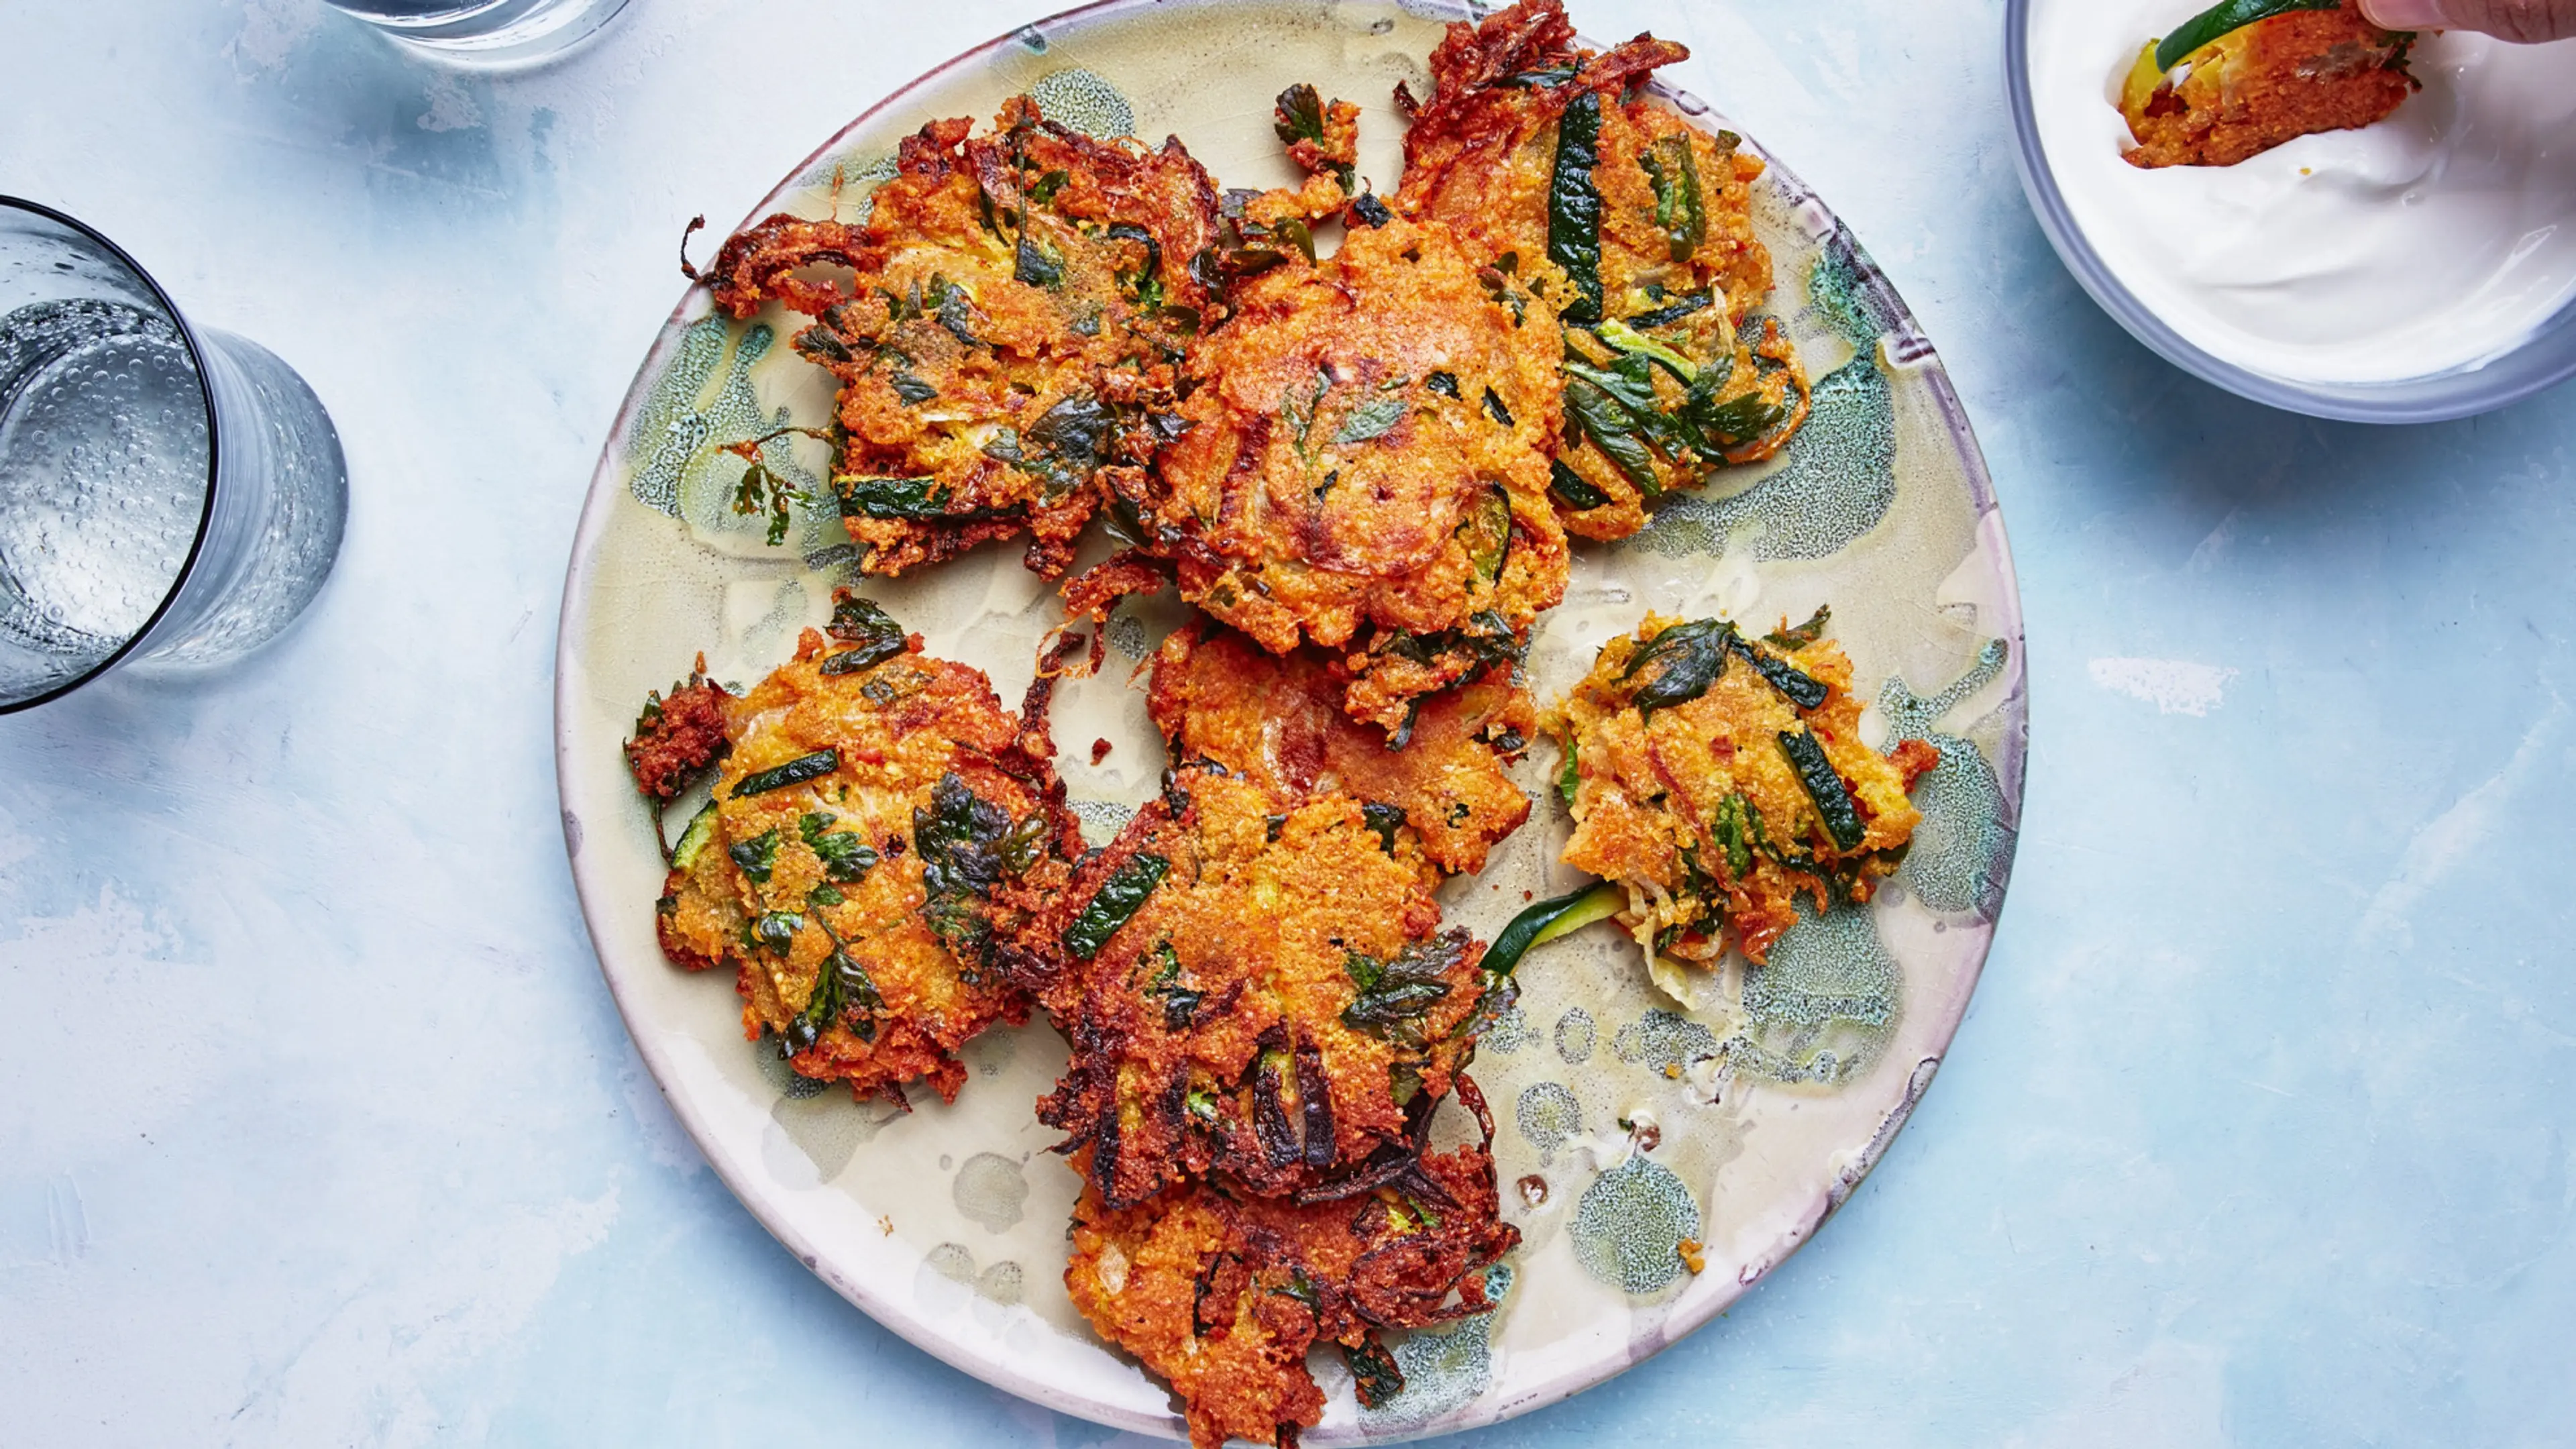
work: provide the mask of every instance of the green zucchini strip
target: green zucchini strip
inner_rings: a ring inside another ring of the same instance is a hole
[[[731,798],[740,798],[815,780],[831,774],[840,766],[837,751],[826,749],[794,759],[778,766],[743,777],[731,791]]]
[[[1804,731],[1781,731],[1777,739],[1838,849],[1849,851],[1859,845],[1866,833],[1846,784],[1832,766],[1820,742]]]
[[[1561,118],[1548,200],[1548,258],[1565,270],[1575,293],[1560,311],[1564,322],[1595,323],[1603,316],[1603,285],[1600,274],[1603,201],[1594,179],[1601,115],[1599,93],[1587,91],[1573,99]]]
[[[1510,974],[1529,949],[1566,935],[1583,926],[1615,915],[1625,904],[1625,891],[1616,882],[1603,881],[1561,896],[1537,902],[1518,914],[1501,932],[1482,958],[1482,969],[1497,976]]]
[[[1064,944],[1080,959],[1091,960],[1143,905],[1168,873],[1169,861],[1163,857],[1139,852],[1120,864],[1064,934]]]
[[[707,844],[712,840],[717,822],[717,806],[711,799],[689,822],[673,851],[672,864],[675,869],[685,872],[691,869]]]
[[[2155,53],[2158,69],[2169,71],[2191,54],[2226,35],[2260,21],[2301,10],[2332,10],[2341,8],[2341,0],[2219,0],[2221,2],[2193,17],[2160,42]]]

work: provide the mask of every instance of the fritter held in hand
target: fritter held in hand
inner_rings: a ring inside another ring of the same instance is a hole
[[[1377,1331],[1429,1326],[1488,1308],[1484,1272],[1518,1242],[1518,1231],[1500,1220],[1489,1144],[1421,1156],[1408,1178],[1341,1199],[1304,1205],[1240,1196],[1210,1183],[1186,1182],[1137,1205],[1112,1209],[1094,1187],[1077,1204],[1066,1284],[1075,1305],[1104,1337],[1137,1356],[1184,1398],[1192,1443],[1213,1449],[1231,1439],[1294,1446],[1299,1429],[1319,1421],[1324,1400],[1304,1362],[1312,1344],[1338,1342],[1354,1370],[1363,1402],[1381,1402],[1403,1382]],[[1460,1094],[1485,1114],[1471,1082],[1460,1079]]]
[[[1420,1151],[1417,1129],[1473,1046],[1473,1031],[1510,989],[1480,971],[1481,948],[1461,931],[1444,931],[1414,844],[1374,827],[1357,800],[1333,795],[1294,805],[1261,786],[1205,764],[1183,767],[1110,847],[1084,863],[1058,902],[1023,931],[1013,965],[1069,1040],[1073,1064],[1038,1116],[1087,1152],[1091,1179],[1111,1207],[1134,1205],[1191,1174],[1221,1173],[1257,1195],[1325,1194],[1374,1172],[1402,1172]]]
[[[1102,142],[1040,119],[1034,104],[1015,98],[988,135],[970,139],[968,120],[937,121],[901,144],[897,175],[877,188],[864,226],[775,216],[729,240],[706,275],[719,307],[748,318],[770,297],[817,318],[794,345],[840,379],[833,485],[851,538],[866,547],[865,571],[888,576],[949,557],[988,539],[1031,533],[1028,565],[1051,578],[1061,573],[1113,475],[1140,469],[1172,427],[1174,368],[1211,299],[1191,265],[1215,238],[1216,198],[1208,176],[1175,139],[1151,151],[1132,141]],[[812,276],[817,263],[849,270],[848,284]]]
[[[2229,0],[2145,48],[2123,86],[2121,109],[2139,146],[2123,153],[2131,164],[2149,169],[2175,165],[2229,166],[2305,134],[2367,126],[2389,115],[2420,86],[2406,69],[2413,33],[2385,31],[2365,18],[2356,0],[2320,5],[2314,0]]]
[[[1655,69],[1688,57],[1685,47],[1644,36],[1600,54],[1579,47],[1559,0],[1527,0],[1478,23],[1454,22],[1431,58],[1435,89],[1415,112],[1397,204],[1405,215],[1439,219],[1527,262],[1544,258],[1565,274],[1552,300],[1565,326],[1567,435],[1553,475],[1553,494],[1571,532],[1600,539],[1622,538],[1643,526],[1646,499],[1703,483],[1716,467],[1768,458],[1784,446],[1807,415],[1807,378],[1775,321],[1755,315],[1772,290],[1772,263],[1750,220],[1751,185],[1765,168],[1732,133],[1706,134],[1641,89]]]
[[[718,770],[712,798],[679,840],[656,922],[666,955],[691,970],[731,964],[744,999],[747,1036],[777,1035],[795,1070],[812,1080],[847,1081],[856,1095],[902,1098],[904,1084],[920,1079],[952,1099],[965,1077],[955,1052],[989,1024],[1026,1020],[1028,1000],[995,966],[996,950],[1069,874],[1080,836],[1050,766],[1051,749],[1002,708],[980,670],[931,659],[873,604],[844,599],[830,632],[806,631],[793,661],[723,707],[730,748]],[[649,715],[639,743],[656,739]]]
[[[1560,423],[1559,337],[1546,309],[1512,278],[1482,264],[1443,225],[1397,222],[1351,230],[1338,254],[1317,264],[1292,254],[1232,287],[1232,316],[1203,341],[1190,365],[1197,384],[1181,409],[1191,429],[1162,454],[1163,494],[1140,505],[1138,527],[1151,550],[1173,560],[1182,596],[1277,654],[1311,641],[1342,655],[1348,712],[1394,732],[1417,698],[1518,656],[1537,613],[1561,598],[1568,568],[1564,535],[1547,500],[1548,456]]]
[[[1148,708],[1177,761],[1212,760],[1297,803],[1337,793],[1359,799],[1365,812],[1417,844],[1443,874],[1480,871],[1490,847],[1526,820],[1531,804],[1505,771],[1535,732],[1535,709],[1504,665],[1424,700],[1399,740],[1349,719],[1342,709],[1343,685],[1328,660],[1310,649],[1279,657],[1266,653],[1238,634],[1200,621],[1172,633],[1154,659]]]
[[[1593,670],[1541,723],[1567,750],[1566,787],[1577,827],[1562,856],[1566,864],[1626,885],[1628,909],[1619,916],[1653,961],[1714,965],[1730,937],[1756,963],[1796,917],[1795,897],[1806,892],[1819,910],[1867,900],[1875,880],[1894,869],[1920,818],[1907,793],[1939,755],[1926,741],[1904,741],[1884,756],[1859,738],[1860,701],[1850,693],[1850,664],[1836,644],[1822,638],[1822,612],[1810,624],[1754,641],[1726,621],[1649,617],[1633,635],[1605,643]]]

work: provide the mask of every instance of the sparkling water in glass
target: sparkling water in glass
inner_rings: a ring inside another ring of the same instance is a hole
[[[318,593],[339,547],[347,503],[343,458],[327,414],[298,376],[262,347],[228,333],[191,327],[146,274],[103,236],[50,209],[0,195],[0,713],[43,702],[121,665],[172,672],[237,660],[283,630]]]
[[[551,56],[592,33],[621,10],[628,0],[327,0],[335,8],[380,27],[387,34],[448,59],[466,62],[516,63]]]

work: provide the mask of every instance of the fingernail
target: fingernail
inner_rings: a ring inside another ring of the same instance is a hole
[[[2433,28],[2442,24],[2444,18],[2440,0],[2363,0],[2361,8],[2368,19],[2385,29],[2402,30]]]

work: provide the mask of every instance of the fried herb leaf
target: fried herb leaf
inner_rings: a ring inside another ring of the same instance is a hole
[[[1353,1002],[1342,1014],[1343,1023],[1357,1030],[1382,1031],[1418,1017],[1451,994],[1454,985],[1447,979],[1465,959],[1470,939],[1463,929],[1451,929],[1427,940],[1409,944],[1392,959],[1383,960],[1346,952],[1344,966],[1358,991]]]
[[[1078,959],[1091,960],[1147,901],[1168,873],[1170,863],[1165,857],[1141,852],[1127,858],[1110,875],[1064,933],[1064,944]]]
[[[1407,823],[1407,813],[1402,807],[1382,802],[1369,802],[1362,805],[1364,828],[1378,834],[1382,849],[1391,854],[1395,846],[1396,832]]]
[[[836,599],[833,614],[825,630],[832,638],[855,647],[826,656],[819,668],[825,675],[839,675],[866,669],[902,654],[908,647],[906,631],[878,603],[854,594],[844,594]]]
[[[828,1028],[855,1008],[868,1014],[853,1028],[863,1041],[874,1039],[874,1014],[883,1008],[883,999],[865,969],[838,947],[824,959],[805,1009],[788,1026],[782,1036],[787,1055],[791,1057],[811,1048]]]
[[[728,856],[747,878],[756,884],[767,884],[771,878],[780,842],[779,832],[774,828],[754,838],[734,844],[728,848]]]
[[[1632,654],[1620,678],[1631,679],[1651,665],[1654,671],[1630,696],[1645,722],[1657,711],[1698,699],[1721,677],[1736,631],[1730,622],[1712,619],[1688,622],[1667,627]]]
[[[1821,605],[1805,622],[1765,635],[1765,641],[1783,649],[1796,650],[1815,643],[1823,637],[1830,620],[1830,605]]]
[[[842,515],[894,521],[924,521],[949,517],[946,495],[932,476],[912,478],[848,476],[833,480]]]
[[[752,937],[760,946],[781,957],[789,954],[795,937],[804,927],[804,918],[795,912],[767,911],[759,915],[750,927]]]
[[[737,799],[819,779],[832,773],[840,766],[836,750],[827,749],[802,756],[775,767],[744,776],[733,788],[729,795]]]
[[[1430,390],[1453,399],[1462,399],[1462,393],[1458,379],[1454,374],[1446,371],[1434,371],[1427,376],[1426,385]]]
[[[1368,401],[1352,409],[1344,418],[1331,440],[1338,445],[1347,445],[1376,440],[1392,430],[1407,415],[1408,407],[1402,397],[1383,397]]]
[[[917,406],[934,400],[939,396],[936,388],[905,370],[895,369],[888,374],[889,385],[903,403],[909,406]]]
[[[928,808],[916,808],[913,817],[914,845],[923,862],[924,914],[933,930],[954,949],[982,947],[990,928],[974,904],[988,897],[1005,872],[1004,843],[1015,824],[1005,809],[976,795],[954,771],[948,771],[934,788]]]
[[[1292,147],[1302,140],[1321,144],[1324,140],[1325,110],[1323,101],[1313,84],[1299,83],[1283,91],[1276,99],[1275,133],[1283,144]],[[1354,188],[1356,181],[1354,167],[1336,162],[1331,169],[1346,193]]]
[[[1342,1346],[1343,1357],[1353,1376],[1356,1395],[1364,1408],[1376,1409],[1390,1403],[1404,1388],[1404,1377],[1394,1357],[1371,1332],[1356,1346]]]
[[[1563,759],[1558,781],[1558,787],[1565,804],[1570,808],[1574,805],[1579,791],[1580,780],[1578,747],[1570,735],[1563,744]]]
[[[1551,460],[1549,491],[1554,498],[1569,509],[1583,511],[1606,506],[1610,501],[1609,496],[1586,480],[1561,460]]]
[[[1805,730],[1781,731],[1777,740],[1818,812],[1827,832],[1841,851],[1857,848],[1866,832],[1846,783],[1832,766],[1820,742]]]
[[[1394,218],[1390,209],[1373,193],[1363,193],[1351,202],[1351,211],[1364,224],[1373,229],[1388,225]]]
[[[1023,230],[1018,241],[1015,257],[1014,279],[1023,284],[1053,289],[1063,282],[1063,262],[1060,256]],[[948,320],[944,308],[941,320]]]
[[[1628,480],[1650,496],[1658,491],[1653,456],[1626,412],[1609,394],[1583,378],[1568,376],[1563,390],[1567,415],[1582,435],[1588,438]]]
[[[1602,317],[1603,286],[1600,274],[1603,201],[1593,178],[1601,120],[1599,93],[1587,91],[1575,97],[1561,117],[1548,199],[1549,226],[1547,256],[1565,270],[1574,293],[1560,310],[1564,320],[1576,323],[1596,322]]]
[[[971,297],[964,289],[943,276],[935,275],[926,294],[927,305],[934,310],[935,320],[963,346],[978,347],[984,345],[971,331],[972,309]]]
[[[799,820],[799,837],[820,857],[828,880],[845,884],[860,882],[879,861],[878,853],[854,832],[829,830],[837,818],[828,812],[807,812]]]

